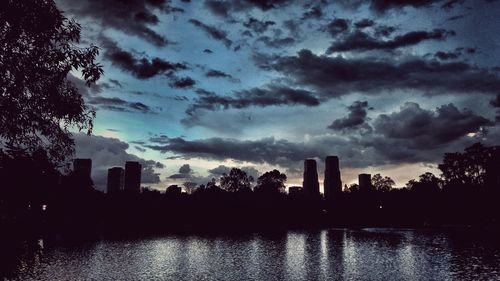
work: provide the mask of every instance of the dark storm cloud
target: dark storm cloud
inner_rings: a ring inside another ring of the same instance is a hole
[[[223,77],[232,78],[232,76],[222,71],[211,69],[212,70],[208,70],[205,74],[206,77]]]
[[[319,101],[311,92],[304,90],[290,88],[283,86],[271,85],[266,88],[254,88],[247,90],[236,91],[230,96],[220,96],[212,92],[206,91],[201,89],[197,90],[198,97],[195,101],[185,112],[192,116],[197,110],[202,109],[214,111],[232,108],[237,108],[239,109],[253,106],[260,107],[290,105],[296,105],[315,106],[319,105]]]
[[[359,128],[363,128],[368,129],[369,125],[365,123],[367,121],[367,117],[368,101],[355,101],[352,105],[348,106],[349,113],[346,117],[334,120],[332,124],[328,128],[335,130],[355,129]]]
[[[186,174],[192,173],[194,171],[191,169],[189,164],[185,164],[179,168],[179,173]]]
[[[307,158],[317,158],[322,159],[327,155],[338,155],[341,159],[343,167],[364,167],[377,165],[424,162],[435,162],[440,160],[444,152],[457,151],[475,142],[482,141],[490,145],[495,142],[498,132],[491,121],[468,110],[459,110],[452,104],[444,105],[432,110],[422,109],[417,103],[406,103],[398,111],[388,114],[380,114],[373,123],[373,129],[359,136],[354,135],[342,136],[331,134],[309,137],[305,142],[294,142],[272,137],[253,140],[242,140],[230,138],[212,138],[193,140],[187,140],[183,138],[163,138],[155,142],[150,142],[146,147],[164,153],[174,153],[177,157],[186,159],[197,158],[221,161],[230,159],[238,161],[257,163],[265,163],[290,168],[300,167],[303,160]],[[489,127],[494,133],[489,136],[485,127]]]
[[[276,48],[280,48],[292,45],[297,41],[295,39],[291,37],[279,38],[272,38],[268,36],[262,36],[257,39],[257,41],[264,43],[267,47]]]
[[[392,1],[384,0],[370,0],[372,9],[380,13],[383,13],[391,9],[400,9],[406,7],[408,7],[419,8],[428,6],[434,3],[440,2],[443,0],[390,0]]]
[[[124,167],[126,161],[138,161],[142,166],[141,183],[159,183],[160,179],[159,174],[154,170],[164,168],[164,165],[158,162],[141,158],[126,151],[129,147],[129,144],[114,138],[108,138],[100,136],[89,136],[83,133],[78,133],[73,135],[75,142],[75,156],[79,158],[88,158],[92,159],[92,178],[97,187],[102,191],[106,185],[107,177],[107,169],[116,166]]]
[[[172,81],[168,84],[173,88],[184,89],[188,88],[192,88],[196,83],[197,82],[190,77],[171,77]]]
[[[374,28],[374,35],[377,37],[388,37],[392,35],[397,29],[396,27],[392,26],[383,25],[379,25]]]
[[[349,28],[349,21],[345,19],[339,18],[332,21],[327,25],[325,26],[324,30],[328,32],[332,37],[335,37],[340,34],[348,30]]]
[[[295,1],[285,0],[234,0],[230,1],[216,0],[205,0],[204,5],[209,11],[215,15],[226,18],[230,18],[232,12],[244,12],[249,10],[253,8],[257,8],[263,11],[265,11],[276,8],[280,6],[289,4]]]
[[[322,7],[320,6],[313,6],[308,10],[303,13],[302,18],[303,19],[319,19],[323,17]]]
[[[301,28],[300,21],[290,19],[292,20],[287,20],[283,21],[283,26],[289,31],[291,35],[297,38],[301,37],[302,36],[301,32],[302,34]]]
[[[449,143],[465,136],[470,133],[477,133],[482,127],[495,125],[491,121],[481,116],[476,115],[472,111],[465,109],[461,111],[452,104],[444,105],[439,107],[434,111],[422,109],[417,103],[406,102],[399,111],[388,114],[381,114],[374,121],[373,126],[376,132],[390,139],[401,139],[407,141],[410,147],[421,149]]]
[[[466,1],[464,0],[447,0],[443,5],[442,3],[441,8],[444,9],[448,10],[452,9],[457,5],[462,4]]]
[[[214,52],[212,50],[208,49],[204,49],[203,52],[206,53],[211,54]]]
[[[109,79],[109,82],[120,88],[123,88],[123,84],[119,81],[115,79]]]
[[[168,142],[170,138],[168,136],[164,135],[157,135],[149,138],[149,142],[160,143],[168,143]]]
[[[229,2],[222,1],[216,0],[206,0],[204,3],[205,7],[211,12],[215,15],[223,17],[228,17],[231,9],[232,9],[231,3]]]
[[[208,171],[212,177],[218,178],[224,174],[229,174],[232,168],[224,165],[219,165],[218,167],[211,169],[208,170]],[[255,180],[260,176],[260,172],[256,169],[254,167],[248,166],[245,166],[241,167],[237,167],[247,173],[247,175],[252,176]]]
[[[211,69],[205,73],[205,77],[212,78],[224,78],[228,79],[233,82],[239,82],[240,80],[236,78],[235,78],[231,75],[222,71]]]
[[[242,161],[247,161],[257,163],[267,163],[276,164],[281,161],[292,160],[299,161],[312,156],[306,149],[298,144],[283,140],[277,140],[272,137],[259,140],[251,141],[243,141],[235,139],[217,138],[213,138],[189,141],[182,138],[171,138],[167,144],[156,144],[148,145],[149,148],[162,152],[171,152],[179,154],[187,158],[196,157],[218,160],[223,160],[232,159]]]
[[[327,53],[328,54],[335,52],[356,51],[377,50],[391,50],[418,44],[423,41],[428,40],[443,40],[447,37],[455,34],[454,32],[441,29],[436,29],[430,32],[426,31],[415,31],[400,35],[397,36],[390,40],[380,40],[362,31],[357,31],[334,43],[328,48]]]
[[[452,16],[446,19],[446,21],[455,21],[463,18],[467,16],[467,14],[459,14],[461,15]]]
[[[439,51],[434,54],[434,55],[437,59],[444,60],[451,60],[459,58],[459,56],[462,54],[459,52],[454,51],[450,52],[447,52]]]
[[[155,14],[156,10],[162,13],[182,12],[183,10],[170,5],[170,1],[164,0],[108,0],[104,1],[100,0],[85,0],[81,1],[61,0],[62,9],[79,17],[89,17],[100,22],[103,27],[110,27],[124,32],[128,34],[132,34],[142,38],[151,43],[158,46],[165,46],[170,42],[164,35],[157,32],[150,28],[151,25],[155,25],[160,21]]]
[[[273,21],[262,21],[255,19],[257,18],[250,17],[243,25],[247,28],[257,33],[261,33],[265,32],[268,28],[268,27],[277,24]]]
[[[247,1],[237,0],[239,1],[234,1],[237,2],[243,3],[245,2],[260,9],[264,11],[271,9],[276,8],[284,4],[287,4],[294,1],[286,0],[245,0]]]
[[[428,95],[435,95],[453,93],[480,93],[495,94],[500,91],[500,79],[497,74],[488,70],[462,62],[453,62],[447,63],[416,58],[405,60],[373,60],[365,58],[355,59],[348,59],[341,57],[318,56],[305,49],[299,52],[297,56],[272,56],[265,58],[253,58],[261,68],[275,70],[281,73],[291,82],[302,87],[310,86],[325,98],[330,98],[342,96],[355,92],[361,92],[373,94],[396,90],[404,90],[408,89],[424,91]]]
[[[105,37],[101,37],[104,49],[104,57],[109,60],[115,65],[123,70],[129,72],[138,79],[147,79],[166,72],[179,70],[188,68],[185,64],[169,62],[161,58],[155,57],[151,59],[145,58],[147,57],[138,58],[133,54],[120,48],[116,43]]]
[[[354,138],[345,139],[332,135],[314,137],[306,142],[293,142],[283,139],[276,139],[272,137],[255,140],[241,140],[229,138],[211,138],[195,140],[188,140],[181,138],[170,138],[168,143],[158,144],[151,144],[146,147],[164,153],[173,153],[184,159],[199,158],[219,161],[230,160],[263,164],[278,165],[289,168],[300,168],[304,159],[311,158],[316,158],[323,159],[328,155],[340,155],[343,167],[366,167],[372,165],[380,165],[391,162],[384,155],[378,154],[374,148],[363,145],[360,139]]]
[[[365,19],[358,21],[354,24],[356,28],[362,29],[365,28],[370,27],[375,25],[375,22],[373,20],[365,18]]]
[[[193,171],[190,166],[189,164],[183,164],[179,169],[178,173],[176,174],[171,175],[167,178],[174,179],[188,179],[192,177]]]
[[[232,42],[227,36],[227,32],[210,25],[208,25],[198,20],[194,19],[190,19],[189,22],[199,28],[207,34],[212,38],[218,41],[221,41],[227,48],[231,48]]]
[[[89,104],[97,106],[98,108],[121,112],[137,112],[154,114],[156,112],[148,106],[140,102],[131,102],[115,97],[110,98],[104,97],[98,96],[100,97],[91,97],[86,100]]]

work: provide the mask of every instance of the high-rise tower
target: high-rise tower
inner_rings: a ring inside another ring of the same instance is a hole
[[[304,189],[307,194],[312,195],[319,195],[319,186],[317,168],[316,161],[313,159],[306,159],[304,162],[303,186]]]
[[[125,165],[124,189],[126,192],[135,193],[140,193],[141,174],[141,170],[142,168],[139,162],[133,161],[127,161]]]
[[[109,194],[116,193],[124,190],[124,169],[121,167],[114,167],[109,169],[108,168],[107,187],[107,193]]]
[[[341,177],[339,166],[339,158],[336,156],[327,156],[325,160],[325,165],[324,188],[324,194],[326,200],[331,200],[335,198],[335,194],[339,194],[342,190],[342,186]]]
[[[359,190],[362,191],[367,191],[372,190],[371,174],[359,174],[358,176]]]

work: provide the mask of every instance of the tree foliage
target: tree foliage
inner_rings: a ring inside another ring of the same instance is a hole
[[[80,71],[88,86],[98,80],[102,72],[101,66],[94,62],[99,52],[96,46],[83,47],[79,46],[80,34],[80,25],[72,20],[65,18],[57,8],[53,0],[32,0],[28,1],[4,0],[0,12],[0,147],[23,149],[31,153],[40,149],[47,151],[48,157],[55,162],[63,160],[73,152],[73,141],[71,137],[70,129],[86,130],[89,134],[92,130],[95,112],[87,107],[77,89],[66,77],[72,71]]]
[[[221,188],[227,191],[231,192],[246,191],[251,190],[251,184],[253,181],[253,176],[248,176],[246,172],[240,169],[236,168],[232,168],[229,174],[224,173],[221,177],[220,182]]]
[[[419,180],[418,181],[413,179],[409,181],[406,185],[406,187],[410,190],[420,192],[432,192],[437,191],[441,188],[442,184],[442,180],[434,175],[433,173],[427,172],[419,176]]]
[[[486,174],[487,166],[500,161],[500,146],[486,147],[480,143],[476,143],[465,149],[465,152],[445,153],[442,163],[437,166],[442,172],[442,177],[446,185],[453,186],[481,187],[485,185],[486,179]]]
[[[275,169],[272,171],[266,172],[257,179],[257,185],[255,188],[256,191],[268,192],[281,193],[285,192],[285,183],[288,177],[284,174],[279,172],[279,171]]]
[[[375,190],[384,191],[390,191],[395,184],[394,180],[387,176],[383,177],[379,174],[375,174],[372,178],[372,184]]]

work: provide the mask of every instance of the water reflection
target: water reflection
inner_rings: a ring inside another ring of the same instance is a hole
[[[454,232],[380,229],[369,229],[355,230],[332,229],[320,231],[293,231],[269,234],[259,233],[244,235],[176,235],[130,240],[106,240],[89,243],[65,243],[41,240],[19,243],[2,243],[0,279],[13,280],[473,280],[500,280],[500,247],[495,239],[486,239],[480,234],[465,235],[461,232]]]

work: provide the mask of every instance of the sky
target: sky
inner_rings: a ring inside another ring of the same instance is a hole
[[[126,160],[140,161],[143,166],[142,185],[163,190],[169,185],[187,182],[204,183],[234,167],[242,168],[255,178],[266,171],[277,169],[288,175],[287,185],[301,185],[304,158],[317,159],[320,184],[324,171],[324,158],[328,155],[339,155],[343,184],[356,183],[358,172],[377,173],[393,178],[399,186],[427,171],[439,174],[437,167],[444,153],[459,151],[476,142],[498,146],[500,139],[500,1],[484,0],[402,0],[394,1],[372,0],[333,1],[239,0],[229,1],[207,0],[81,0],[56,0],[58,7],[82,26],[82,46],[93,44],[100,47],[98,62],[103,66],[104,75],[94,86],[86,87],[79,73],[74,72],[67,78],[76,84],[88,105],[97,111],[93,136],[75,133],[76,157],[92,158],[94,184],[104,190],[108,167],[123,166]]]

